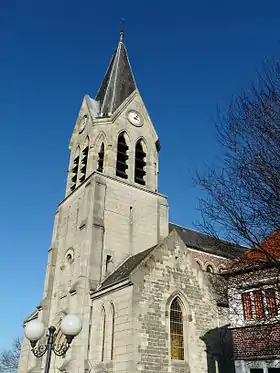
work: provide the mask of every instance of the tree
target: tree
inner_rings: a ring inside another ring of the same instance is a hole
[[[200,199],[199,203],[202,219],[199,225],[205,232],[218,238],[222,234],[224,238],[239,244],[248,245],[258,251],[265,253],[266,257],[273,261],[272,253],[262,244],[264,240],[280,228],[280,60],[276,59],[269,63],[258,76],[257,82],[251,85],[248,90],[233,98],[225,114],[218,114],[217,127],[218,141],[222,145],[223,153],[221,166],[209,168],[208,172],[196,175],[196,182],[206,192],[206,196]]]
[[[13,342],[12,347],[11,349],[2,351],[0,355],[0,373],[15,373],[17,372],[20,355],[21,345],[19,338],[16,338]]]

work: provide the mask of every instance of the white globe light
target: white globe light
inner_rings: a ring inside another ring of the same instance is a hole
[[[79,317],[75,315],[66,315],[62,320],[60,327],[63,334],[67,336],[73,336],[73,337],[79,334],[82,328],[82,323]]]
[[[27,339],[31,341],[36,341],[43,337],[45,331],[45,327],[43,323],[41,321],[37,320],[33,320],[29,322],[28,322],[25,327],[24,329],[24,333]]]

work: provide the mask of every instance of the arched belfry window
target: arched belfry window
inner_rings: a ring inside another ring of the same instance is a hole
[[[103,172],[104,164],[104,143],[102,143],[100,147],[100,150],[98,154],[98,166],[97,171],[102,172]]]
[[[184,360],[184,330],[183,313],[181,303],[177,296],[172,302],[170,308],[170,331],[171,355],[171,359],[176,360]]]
[[[89,140],[87,137],[87,140],[81,155],[81,162],[80,175],[80,179],[79,177],[80,182],[83,182],[85,180],[86,176],[86,172],[88,159],[89,147]]]
[[[71,173],[71,185],[70,190],[73,191],[75,190],[77,182],[78,170],[79,166],[80,152],[80,148],[78,147],[75,153],[75,154],[72,166]]]
[[[145,163],[146,154],[144,151],[143,146],[143,142],[141,139],[137,141],[135,149],[135,174],[134,181],[139,184],[144,185],[146,184],[144,178],[146,174],[145,170],[146,162]]]
[[[116,176],[126,179],[128,178],[127,171],[128,167],[127,163],[128,157],[127,153],[128,149],[126,142],[124,133],[121,133],[118,138],[117,152],[116,171]]]

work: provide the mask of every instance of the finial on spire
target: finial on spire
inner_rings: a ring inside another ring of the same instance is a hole
[[[124,35],[124,19],[123,17],[121,21],[120,36],[120,41],[123,41]]]

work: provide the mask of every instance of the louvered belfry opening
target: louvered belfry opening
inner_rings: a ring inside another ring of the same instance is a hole
[[[140,139],[136,144],[135,153],[135,182],[142,185],[145,185],[146,183],[144,179],[144,178],[146,174],[145,170],[146,162],[145,163],[146,154],[143,149],[142,142]]]
[[[79,177],[80,182],[83,182],[85,180],[86,176],[87,163],[88,159],[89,146],[86,146],[82,152],[81,166],[80,173],[80,179]]]
[[[100,150],[98,154],[98,166],[97,171],[102,172],[103,172],[104,164],[104,143],[102,143],[100,149]]]
[[[119,135],[118,141],[117,152],[116,171],[116,176],[126,179],[128,178],[127,171],[128,167],[127,163],[128,157],[127,153],[128,149],[128,147],[125,140],[124,133],[123,133]]]
[[[79,152],[78,155],[74,158],[73,165],[71,172],[72,175],[71,180],[72,183],[70,189],[72,191],[74,191],[76,187],[77,181],[78,172],[79,162]]]

